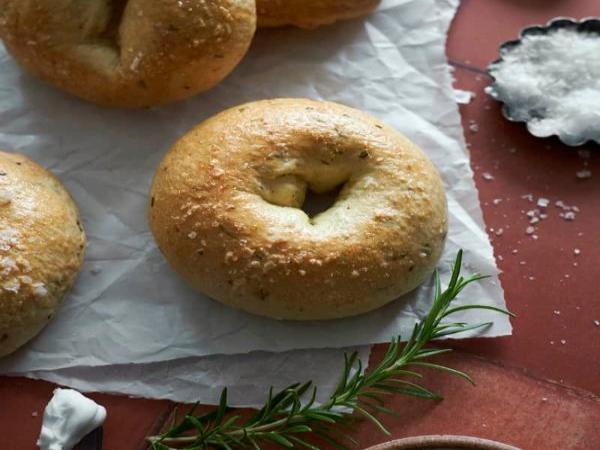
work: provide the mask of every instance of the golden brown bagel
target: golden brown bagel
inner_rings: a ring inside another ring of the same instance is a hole
[[[29,71],[59,88],[83,98],[103,105],[127,107],[142,107],[161,104],[191,96],[211,88],[229,74],[247,51],[256,27],[255,0],[113,0],[83,1],[61,0],[0,0],[0,36],[11,54]]]
[[[447,230],[446,200],[440,177],[430,160],[410,141],[389,127],[361,112],[338,104],[300,99],[279,99],[251,103],[227,110],[203,122],[177,142],[159,166],[151,190],[149,217],[151,229],[161,250],[173,268],[198,290],[222,302],[256,314],[283,319],[330,319],[363,313],[381,306],[414,289],[431,273],[440,256]],[[311,218],[301,209],[307,189],[320,194],[344,184],[334,205],[326,211]]]
[[[49,321],[74,281],[83,260],[85,241],[85,236],[79,220],[77,208],[61,183],[48,172],[24,156],[0,151],[0,357],[11,353],[38,334]]]
[[[257,0],[258,27],[275,27],[289,25],[305,28],[312,28],[333,23],[337,21],[351,19],[369,14],[377,7],[381,0]]]

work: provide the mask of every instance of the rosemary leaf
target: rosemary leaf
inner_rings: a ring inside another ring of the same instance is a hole
[[[348,433],[348,424],[358,416],[365,417],[385,433],[389,433],[375,413],[392,415],[397,412],[385,407],[382,396],[393,394],[405,395],[431,400],[441,400],[440,396],[417,384],[402,378],[422,378],[421,374],[412,369],[423,367],[449,373],[474,383],[469,375],[459,370],[429,361],[430,359],[452,350],[427,347],[432,340],[490,325],[490,323],[469,324],[457,322],[443,322],[446,318],[458,312],[468,310],[488,310],[513,316],[510,312],[488,305],[469,305],[450,307],[453,301],[468,285],[485,277],[477,274],[466,277],[461,277],[462,251],[458,251],[448,286],[443,290],[438,272],[434,274],[434,298],[430,311],[422,320],[416,323],[407,342],[402,346],[400,336],[391,340],[381,361],[368,371],[355,353],[345,356],[344,367],[338,384],[332,395],[322,404],[316,404],[317,388],[310,382],[293,384],[277,393],[271,388],[264,406],[249,418],[244,420],[239,416],[228,416],[230,409],[227,405],[227,389],[223,391],[217,408],[210,413],[202,415],[193,415],[193,410],[184,417],[179,424],[173,423],[170,429],[161,435],[148,437],[152,450],[170,450],[177,449],[190,450],[214,448],[224,450],[261,450],[261,444],[269,442],[288,449],[322,450],[315,442],[320,440],[340,450],[349,450],[344,441],[357,444]],[[310,443],[304,437],[313,437]]]

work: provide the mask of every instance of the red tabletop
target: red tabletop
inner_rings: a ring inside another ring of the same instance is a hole
[[[513,321],[514,336],[496,339],[480,339],[451,343],[457,351],[445,358],[447,362],[470,373],[478,383],[475,387],[450,376],[427,377],[428,386],[445,395],[445,401],[436,403],[399,397],[391,399],[390,405],[402,413],[400,417],[385,420],[395,437],[429,434],[464,434],[500,440],[526,449],[600,449],[600,321],[600,257],[600,147],[591,145],[578,149],[590,151],[589,155],[563,145],[556,139],[537,139],[530,136],[522,125],[509,123],[501,117],[499,106],[482,92],[489,81],[483,70],[496,57],[499,42],[515,38],[521,28],[559,16],[585,17],[600,14],[599,0],[463,0],[449,37],[448,55],[455,68],[456,86],[476,93],[475,99],[461,110],[485,219],[494,248],[508,305],[519,317]],[[5,377],[0,379],[0,447],[4,450],[34,450],[41,423],[41,414],[54,386],[48,383]],[[171,402],[145,400],[99,394],[91,396],[109,409],[104,433],[106,450],[145,449],[144,436],[156,432],[166,421],[175,406]],[[536,208],[538,198],[550,199],[546,219],[535,225],[535,238],[525,232],[530,223],[526,212]],[[365,446],[389,439],[364,422],[356,428],[356,437]],[[578,208],[573,221],[561,217],[562,209],[555,206],[556,201]],[[592,178],[577,178],[576,173],[585,168],[592,172]],[[375,348],[372,360],[380,357],[383,346]]]

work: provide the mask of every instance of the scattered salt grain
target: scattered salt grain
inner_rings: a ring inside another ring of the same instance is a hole
[[[48,295],[48,291],[43,283],[39,282],[32,284],[33,292],[35,296],[40,297],[44,297]]]
[[[492,201],[494,205],[497,205],[501,203],[502,201],[502,199],[500,198],[495,198],[497,199],[493,199],[493,201]]]
[[[504,232],[503,228],[498,228],[500,229],[496,230],[495,234],[498,236],[501,236]]]
[[[36,417],[38,416],[38,412],[37,411],[33,411],[31,414],[32,417]]]
[[[561,314],[560,310],[555,310],[552,312],[556,315],[560,315]]]
[[[494,176],[492,175],[488,172],[484,172],[482,175],[482,178],[487,181],[489,181],[494,180]]]
[[[546,198],[539,198],[537,201],[537,206],[542,207],[540,208],[545,208],[549,205],[550,201]]]
[[[531,235],[535,232],[535,228],[532,226],[528,226],[525,231],[525,232],[527,235]]]
[[[592,177],[592,172],[588,169],[584,169],[576,172],[576,177],[580,179],[587,179]]]
[[[469,122],[469,130],[474,133],[478,132],[479,131],[479,127],[477,123],[475,121],[471,120]]]
[[[600,60],[594,56],[600,53],[600,39],[597,33],[579,32],[573,29],[561,28],[544,33],[530,34],[522,38],[520,45],[508,47],[502,52],[502,60],[492,65],[490,73],[495,79],[494,86],[486,88],[486,92],[510,105],[511,115],[518,121],[528,121],[528,127],[532,134],[539,137],[545,137],[558,133],[566,143],[577,144],[587,140],[600,140],[600,129],[597,125],[598,121],[598,104],[600,104]]]
[[[578,150],[578,155],[580,158],[585,160],[590,159],[591,155],[591,152],[588,150]]]
[[[574,254],[576,255],[580,255],[581,251],[579,248],[575,248],[573,251]]]
[[[595,326],[596,326],[600,327],[600,320],[594,320],[594,322]]]
[[[456,103],[461,104],[469,104],[476,95],[474,92],[464,90],[456,89],[454,91],[454,98]]]
[[[7,206],[11,204],[13,199],[13,197],[12,193],[8,192],[0,192],[0,206]]]
[[[563,346],[564,345],[568,342],[566,340],[562,339],[561,338],[560,342]]]
[[[569,221],[573,221],[574,220],[576,216],[574,212],[570,211],[568,211],[559,215],[565,220]]]

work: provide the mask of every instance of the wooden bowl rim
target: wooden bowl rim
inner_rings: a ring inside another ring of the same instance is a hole
[[[418,436],[390,441],[370,447],[365,450],[398,450],[433,449],[445,446],[453,449],[470,450],[520,450],[519,448],[493,441],[469,436],[435,435],[428,435],[426,436]]]

